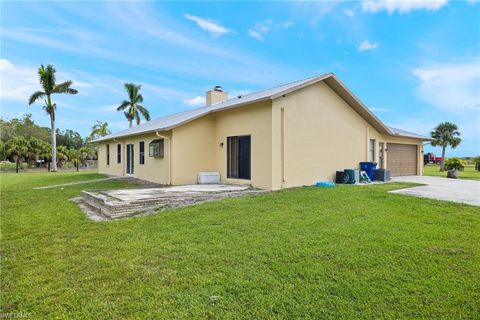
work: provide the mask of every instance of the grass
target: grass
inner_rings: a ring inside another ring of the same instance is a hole
[[[400,183],[369,186],[341,186],[333,188],[300,188],[252,197],[231,199],[168,211],[147,217],[104,222],[92,222],[68,199],[79,195],[81,189],[130,187],[127,182],[109,181],[53,189],[33,190],[34,186],[94,179],[97,173],[66,173],[1,174],[1,227],[2,235],[1,314],[25,315],[37,319],[129,319],[164,318],[263,319],[267,318],[344,319],[374,318],[475,319],[480,313],[480,214],[478,207],[391,194],[386,191],[408,186]]]
[[[476,171],[474,166],[464,166],[464,171],[460,171],[459,174],[459,178],[462,179],[476,180],[480,180],[480,171]],[[430,164],[425,166],[424,167],[424,175],[429,176],[437,176],[444,177],[448,176],[446,171],[442,172],[439,171],[439,165]]]

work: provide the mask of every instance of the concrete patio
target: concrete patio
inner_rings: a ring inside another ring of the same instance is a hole
[[[426,198],[463,203],[471,205],[480,206],[480,181],[456,179],[451,179],[439,177],[425,176],[404,176],[391,178],[393,182],[407,182],[425,184],[425,186],[421,186],[397,190],[389,191],[392,193],[402,194],[412,196]]]
[[[220,200],[226,198],[263,193],[266,192],[264,190],[254,189],[248,186],[240,186],[216,184],[209,184],[207,185],[189,185],[166,187],[110,190],[82,191],[82,197],[74,199],[83,211],[93,220],[102,220],[115,219],[133,216],[143,216],[161,210],[182,207],[210,201]]]

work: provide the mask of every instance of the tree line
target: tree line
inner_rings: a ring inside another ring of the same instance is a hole
[[[15,118],[8,121],[0,118],[0,161],[8,160],[16,163],[16,169],[17,173],[22,163],[26,163],[31,167],[43,164],[50,170],[52,159],[51,153],[52,147],[50,141],[51,129],[37,125],[32,119],[31,114],[24,114],[22,118]],[[64,131],[56,129],[56,139],[59,145],[56,151],[56,165],[61,168],[65,162],[69,161],[73,163],[77,168],[81,165],[86,165],[87,160],[93,160],[97,159],[97,152],[96,148],[91,142],[91,137],[84,138],[77,132],[68,129]]]
[[[55,172],[66,161],[72,161],[78,170],[79,164],[85,164],[86,160],[97,159],[97,151],[95,145],[91,143],[94,139],[110,134],[108,123],[98,121],[94,124],[90,135],[85,139],[77,132],[68,129],[63,132],[56,128],[55,122],[56,116],[56,105],[51,98],[55,94],[65,94],[74,95],[79,92],[72,87],[73,81],[56,82],[56,70],[52,64],[45,67],[43,63],[38,70],[39,82],[42,90],[35,91],[28,99],[28,104],[31,105],[39,101],[43,101],[43,109],[50,118],[50,128],[37,126],[31,118],[31,114],[27,114],[21,119],[14,119],[7,121],[0,119],[0,160],[14,159],[17,173],[21,162],[25,161],[31,165],[39,162],[46,163],[49,171]],[[143,105],[143,97],[140,93],[141,86],[126,82],[124,86],[129,98],[118,105],[117,111],[122,111],[131,128],[134,120],[139,126],[142,117],[147,121],[151,120],[149,112]]]

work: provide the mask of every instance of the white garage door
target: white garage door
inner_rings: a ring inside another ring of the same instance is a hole
[[[397,144],[388,143],[387,146],[388,151],[387,156],[387,169],[391,170],[391,175],[394,176],[417,175],[417,145]]]

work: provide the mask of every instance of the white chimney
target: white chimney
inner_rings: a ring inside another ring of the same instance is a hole
[[[228,93],[223,91],[223,88],[220,86],[215,86],[213,90],[210,90],[206,92],[206,105],[207,107],[220,102],[224,101],[228,99]]]

